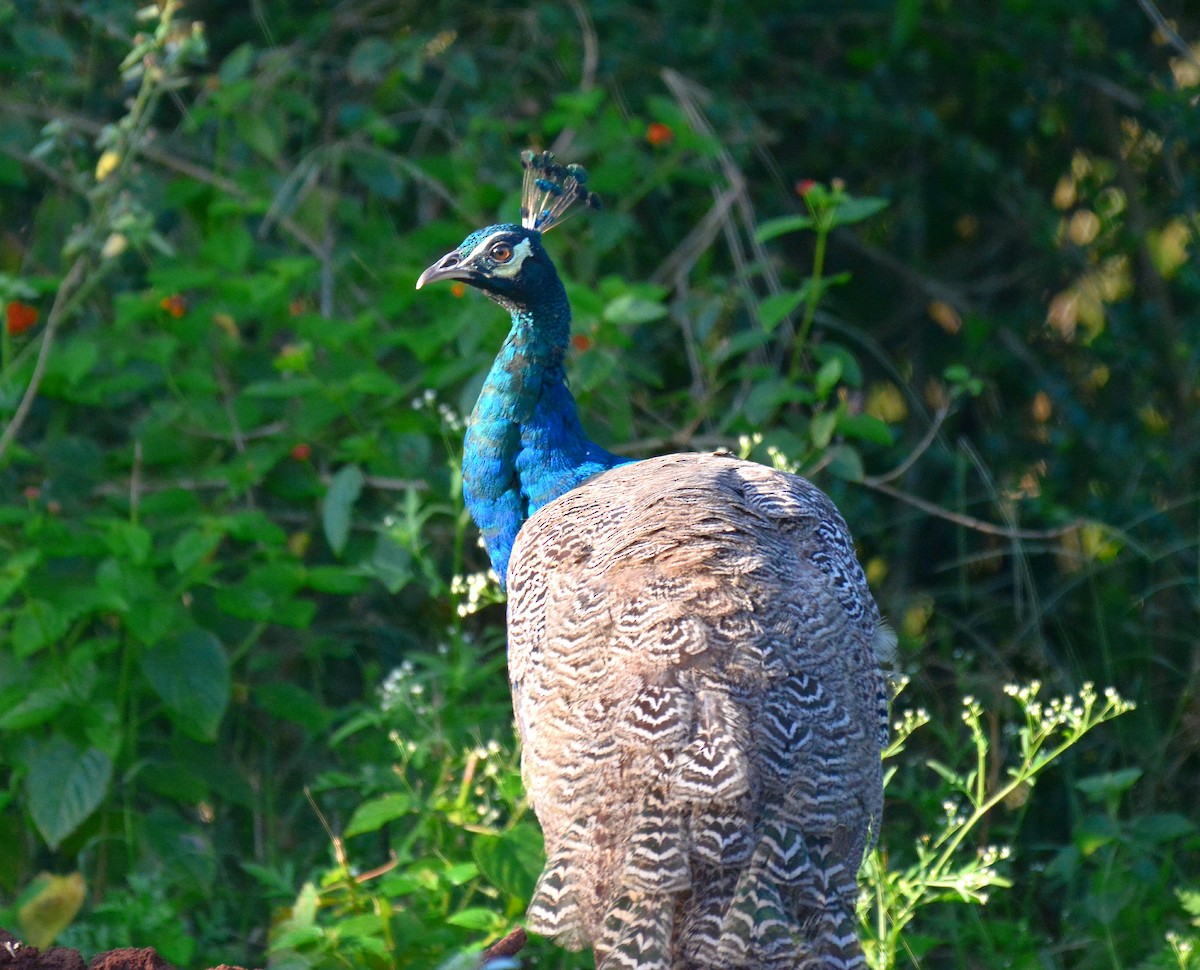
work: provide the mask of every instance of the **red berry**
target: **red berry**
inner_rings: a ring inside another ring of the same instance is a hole
[[[672,142],[675,137],[673,130],[667,125],[660,122],[653,122],[647,126],[646,137],[649,144],[655,147],[663,146]]]
[[[7,332],[11,335],[16,335],[26,332],[34,326],[38,318],[37,308],[19,301],[10,301],[6,307],[6,319],[5,324]]]
[[[160,308],[176,319],[180,318],[186,313],[187,307],[185,299],[178,294],[173,294],[162,299],[159,304]]]

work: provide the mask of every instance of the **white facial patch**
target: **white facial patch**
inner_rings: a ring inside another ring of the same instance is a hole
[[[493,275],[508,278],[512,278],[519,274],[522,264],[532,253],[532,247],[529,239],[522,239],[513,249],[512,258],[506,263],[497,263],[493,271]]]
[[[496,263],[491,275],[503,278],[512,278],[519,274],[522,264],[532,253],[532,246],[529,239],[523,239],[513,247],[513,255],[507,263]],[[506,233],[497,233],[480,242],[465,259],[463,263],[470,263],[478,257],[487,253],[497,238]]]

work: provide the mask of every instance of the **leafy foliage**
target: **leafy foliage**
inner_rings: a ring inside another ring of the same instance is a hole
[[[989,871],[1021,888],[976,906],[921,906],[893,952],[899,966],[985,952],[1019,966],[1195,966],[1200,744],[1196,642],[1199,308],[1196,17],[1152,23],[1145,3],[811,5],[531,4],[516,10],[433,3],[153,7],[0,3],[0,305],[0,924],[48,934],[72,907],[37,908],[43,869],[88,890],[81,912],[57,939],[89,948],[152,943],[174,962],[321,966],[351,954],[359,965],[435,966],[515,921],[538,865],[536,829],[520,797],[503,666],[502,614],[462,508],[456,462],[462,422],[507,321],[473,294],[412,291],[417,273],[471,228],[515,213],[518,149],[546,145],[587,164],[606,210],[550,238],[576,312],[572,382],[593,438],[633,454],[725,446],[814,475],[842,506],[901,645],[900,664],[931,723],[911,739],[890,787],[882,887],[931,876],[909,849],[944,824],[946,787],[965,787],[971,808],[955,860],[1002,842],[1013,852]],[[1032,727],[1003,728],[1001,684],[1040,679],[1061,696],[1085,681],[1115,685],[1138,709],[1080,740],[1041,781],[981,813]],[[578,958],[545,948],[530,958],[539,966],[582,966]],[[962,696],[979,699],[963,737]]]

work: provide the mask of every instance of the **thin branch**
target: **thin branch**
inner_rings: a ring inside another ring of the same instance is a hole
[[[28,386],[12,418],[0,438],[0,458],[1,460],[27,418],[43,378],[56,332],[69,307],[78,303],[77,297],[91,289],[91,285],[79,290],[75,290],[86,272],[89,260],[86,256],[79,256],[61,282],[48,316],[39,351]],[[95,273],[92,278],[92,285],[97,281],[101,273]]]
[[[933,416],[930,426],[921,440],[904,460],[892,470],[881,475],[872,477],[872,481],[876,483],[885,483],[893,481],[907,472],[932,444],[936,437],[950,410],[949,404],[943,404]]]
[[[660,285],[668,284],[691,271],[695,264],[711,245],[727,220],[728,213],[737,198],[736,189],[728,188],[715,197],[714,202],[705,215],[689,232],[653,273],[650,278],[652,282]]]
[[[484,968],[490,962],[497,959],[515,956],[526,945],[527,939],[525,931],[520,927],[516,927],[507,935],[480,953],[480,967]]]
[[[1138,0],[1139,5],[1162,36],[1179,54],[1193,65],[1200,68],[1200,62],[1190,47],[1175,30],[1167,19],[1158,9],[1152,0]]]
[[[1024,529],[1001,526],[984,520],[951,511],[933,503],[897,489],[883,481],[868,476],[861,479],[861,484],[870,489],[892,497],[934,516],[984,534],[1010,539],[1049,540],[1071,533],[1086,524],[1088,520],[1080,518],[1055,528],[1042,530]]]
[[[583,51],[579,89],[585,93],[595,87],[599,58],[599,47],[593,22],[584,4],[578,0],[571,0],[571,7],[579,24]]]

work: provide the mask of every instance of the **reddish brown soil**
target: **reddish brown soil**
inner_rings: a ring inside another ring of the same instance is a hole
[[[162,959],[153,948],[126,948],[113,950],[98,954],[89,962],[85,961],[79,951],[62,947],[51,947],[44,950],[21,944],[18,938],[0,928],[0,968],[18,968],[22,970],[176,970],[173,965]],[[211,970],[243,970],[239,968],[223,965]]]

